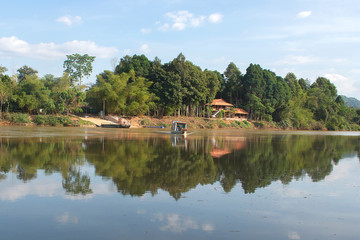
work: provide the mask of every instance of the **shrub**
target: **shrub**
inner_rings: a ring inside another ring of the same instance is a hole
[[[67,116],[58,116],[60,124],[62,124],[64,126],[69,126],[73,125],[73,123],[71,119]]]
[[[232,127],[236,127],[236,128],[240,127],[240,124],[239,126],[238,121],[231,121],[230,123]]]
[[[5,114],[4,118],[9,121],[11,122],[20,123],[29,123],[31,122],[29,116],[29,114],[23,113],[8,113],[6,114]]]
[[[37,124],[38,125],[44,125],[46,122],[47,121],[46,116],[41,115],[37,115],[33,120],[33,122]]]
[[[65,126],[69,126],[73,125],[73,123],[69,117],[65,116],[47,115],[48,116],[40,115],[39,115],[34,118],[34,122],[39,125],[44,125],[57,126],[61,125]]]
[[[216,124],[215,123],[214,121],[209,121],[208,124],[207,123],[205,127],[209,129],[214,129]]]
[[[224,128],[228,126],[224,121],[220,120],[218,120],[218,124],[220,128]]]
[[[240,122],[240,126],[243,128],[251,128],[251,126],[249,122],[245,120],[242,122]]]
[[[140,124],[143,125],[150,125],[151,123],[148,119],[144,119],[142,120],[141,120]]]
[[[263,128],[264,126],[265,125],[261,122],[255,122],[253,123],[255,127],[259,128]]]
[[[313,130],[322,130],[324,129],[324,125],[320,122],[312,122],[310,125],[310,129]]]

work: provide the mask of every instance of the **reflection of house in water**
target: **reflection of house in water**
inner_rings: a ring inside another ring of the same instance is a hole
[[[210,151],[211,156],[214,158],[220,158],[231,153],[235,150],[239,150],[245,147],[246,143],[244,137],[239,137],[233,138],[235,137],[231,137],[227,138],[223,138],[219,139],[217,138],[213,138],[211,139],[212,147]]]

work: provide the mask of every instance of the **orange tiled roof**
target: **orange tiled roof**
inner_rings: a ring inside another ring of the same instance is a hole
[[[239,108],[235,108],[235,114],[244,114],[249,115],[247,114],[249,113],[244,110]]]
[[[222,99],[214,99],[212,103],[209,105],[214,106],[227,106],[232,107],[233,105],[227,102]]]

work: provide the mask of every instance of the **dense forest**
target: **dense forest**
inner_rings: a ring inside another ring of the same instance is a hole
[[[244,75],[235,64],[231,62],[223,73],[206,69],[202,69],[186,59],[184,55],[180,53],[177,57],[168,63],[162,64],[160,59],[156,57],[152,62],[144,55],[123,56],[113,71],[105,71],[97,76],[95,84],[86,89],[82,84],[82,79],[91,74],[94,57],[79,54],[67,55],[67,59],[64,63],[64,74],[60,78],[49,74],[41,78],[37,75],[37,71],[25,65],[17,70],[17,74],[10,76],[5,74],[8,69],[0,66],[0,94],[1,112],[26,112],[30,114],[65,114],[82,112],[84,108],[90,109],[95,113],[102,111],[107,114],[114,114],[131,116],[146,115],[159,117],[171,115],[178,116],[187,116],[208,117],[211,110],[206,104],[217,98],[222,98],[237,107],[242,108],[249,112],[249,119],[255,121],[263,121],[274,122],[279,126],[285,128],[307,129],[360,130],[360,110],[346,105],[342,97],[337,94],[337,90],[334,84],[324,77],[319,77],[311,85],[308,79],[298,78],[292,73],[288,73],[284,78],[269,70],[263,69],[259,64],[250,64]]]

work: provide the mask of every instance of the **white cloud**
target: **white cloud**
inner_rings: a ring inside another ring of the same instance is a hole
[[[163,31],[165,32],[169,30],[170,26],[168,23],[167,23],[160,25],[158,28],[158,30]]]
[[[166,225],[164,225],[161,227],[160,228],[161,231],[169,231],[177,233],[179,233],[187,231],[189,229],[193,229],[195,230],[199,228],[197,223],[192,219],[190,217],[184,218],[180,217],[180,215],[178,214],[171,214],[167,216],[166,221]]]
[[[338,94],[342,95],[351,96],[357,96],[360,90],[356,86],[356,81],[353,80],[339,74],[333,73],[328,73],[323,76],[328,79],[337,87],[338,93]]]
[[[308,17],[313,13],[310,11],[301,11],[303,12],[299,12],[297,15],[297,17],[303,19]]]
[[[113,195],[116,191],[116,190],[108,188],[106,184],[92,184],[90,189],[94,190],[92,194],[82,195],[66,195],[64,190],[61,184],[56,180],[52,179],[38,178],[28,182],[26,184],[19,180],[14,180],[8,178],[2,181],[3,187],[0,188],[0,200],[7,201],[14,201],[33,195],[39,197],[49,198],[52,197],[57,197],[59,196],[65,199],[76,200],[80,200],[92,198],[96,195]]]
[[[144,34],[148,34],[152,32],[152,30],[148,28],[144,28],[140,30],[142,34],[143,33]]]
[[[118,50],[114,47],[109,47],[99,46],[95,43],[91,41],[82,41],[76,40],[65,42],[60,44],[52,43],[54,42],[46,43],[30,44],[25,41],[18,38],[14,36],[10,37],[6,37],[0,38],[0,56],[7,57],[14,55],[17,56],[34,58],[41,59],[55,59],[62,58],[66,55],[76,53],[93,55],[99,58],[107,58],[113,56]]]
[[[222,21],[223,17],[223,15],[219,13],[213,13],[215,14],[211,14],[208,18],[209,22],[214,23],[218,23]]]
[[[331,175],[329,175],[324,179],[329,182],[334,182],[340,179],[342,179],[346,177],[346,176],[350,176],[350,172],[353,168],[353,165],[349,162],[348,162],[344,161],[346,162],[341,162],[341,164],[337,165],[332,172]]]
[[[169,12],[165,14],[165,17],[169,19],[171,21],[162,24],[161,22],[157,22],[156,25],[159,25],[158,30],[163,31],[173,30],[178,31],[182,31],[190,27],[195,28],[202,26],[205,22],[206,20],[210,22],[211,23],[218,23],[222,21],[223,15],[219,13],[215,13],[208,16],[209,17],[203,16],[196,16],[192,13],[188,11],[184,10],[186,11]]]
[[[203,224],[202,226],[202,230],[206,232],[212,232],[216,229],[215,228],[212,224]]]
[[[55,219],[58,222],[62,224],[67,224],[69,223],[74,224],[78,224],[78,217],[76,216],[71,216],[68,212],[64,212],[64,214],[60,216],[56,216]]]
[[[63,192],[61,186],[54,182],[37,181],[37,185],[31,183],[23,184],[13,184],[12,186],[3,188],[0,189],[0,199],[3,200],[14,201],[25,197],[29,195],[36,195],[42,197],[52,197],[58,195],[59,192]]]
[[[75,16],[65,15],[67,16],[63,16],[57,19],[56,18],[56,22],[63,23],[69,26],[73,25],[74,24],[78,24],[82,23],[82,18],[79,16]]]
[[[130,55],[131,53],[131,49],[127,49],[123,50],[124,55]]]
[[[148,44],[143,44],[140,48],[138,52],[142,54],[147,54],[151,52],[151,50]]]
[[[181,31],[188,27],[198,27],[204,22],[205,18],[204,16],[195,17],[194,14],[191,13],[187,11],[177,11],[179,12],[172,13],[170,12],[165,14],[165,16],[171,19],[172,23],[171,28],[178,31]]]
[[[195,220],[190,217],[185,217],[175,213],[166,215],[165,217],[162,213],[156,213],[158,214],[154,214],[154,218],[150,220],[153,222],[157,221],[163,223],[160,227],[161,232],[162,231],[168,231],[176,233],[181,233],[190,230],[201,230],[205,232],[211,232],[215,230],[215,228],[212,224],[206,223],[205,223],[201,225],[195,221]]]
[[[318,59],[314,57],[310,56],[300,56],[291,55],[287,56],[282,60],[275,63],[275,65],[296,65],[312,63],[318,61]]]
[[[301,239],[301,238],[297,232],[288,232],[288,238],[292,240],[297,240]]]

